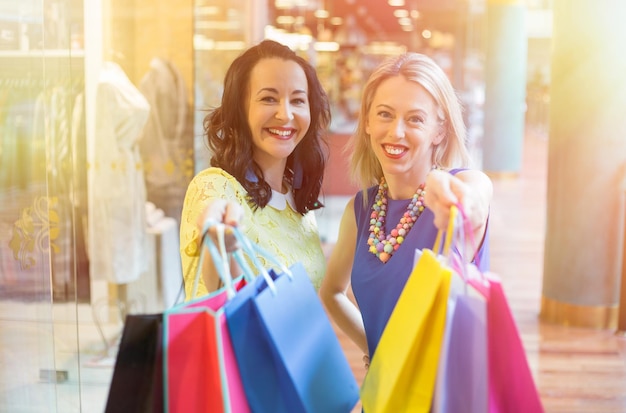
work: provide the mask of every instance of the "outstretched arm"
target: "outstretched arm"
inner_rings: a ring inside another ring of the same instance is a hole
[[[320,289],[320,297],[332,319],[364,353],[368,354],[367,344],[363,322],[360,312],[347,295],[349,286],[355,250],[357,229],[354,211],[354,197],[348,203],[342,216],[337,243],[333,249],[327,266],[327,270]]]

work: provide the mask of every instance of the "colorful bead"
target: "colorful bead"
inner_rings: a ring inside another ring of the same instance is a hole
[[[382,177],[375,200],[372,207],[372,211],[370,223],[370,234],[368,239],[369,251],[375,255],[385,264],[400,246],[404,242],[405,238],[424,209],[425,184],[421,184],[412,198],[405,212],[396,227],[386,234],[384,225],[385,223],[387,199],[387,185],[383,176]]]
[[[385,263],[390,259],[391,255],[385,252],[381,252],[383,253],[377,254],[380,260],[384,263]]]

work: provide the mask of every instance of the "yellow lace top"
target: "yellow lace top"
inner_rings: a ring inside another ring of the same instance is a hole
[[[272,254],[288,267],[297,262],[302,263],[314,286],[318,289],[325,271],[326,264],[321,245],[314,213],[310,212],[303,216],[296,212],[292,205],[291,193],[284,195],[274,191],[270,202],[266,207],[253,210],[246,200],[247,192],[235,178],[220,168],[208,168],[194,177],[188,187],[184,202],[181,219],[180,238],[180,247],[186,299],[190,301],[199,259],[199,231],[197,227],[197,220],[211,200],[220,198],[237,202],[243,206],[244,214],[241,225],[246,236]],[[196,297],[208,294],[201,276]],[[273,266],[262,257],[258,257],[267,269]]]

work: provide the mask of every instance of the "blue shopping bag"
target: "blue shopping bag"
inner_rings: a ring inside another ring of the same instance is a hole
[[[257,259],[255,265],[262,275],[256,277],[237,294],[225,307],[226,319],[242,381],[251,410],[255,412],[287,413],[302,412],[346,413],[351,411],[359,399],[359,388],[339,341],[317,294],[303,266],[299,263],[287,268],[282,266],[280,271],[262,269]],[[257,245],[252,244],[237,230],[237,235],[248,256],[255,262],[255,252],[273,258]]]

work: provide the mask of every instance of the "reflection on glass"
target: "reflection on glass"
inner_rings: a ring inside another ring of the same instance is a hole
[[[195,173],[209,167],[209,152],[203,136],[202,122],[208,110],[218,106],[222,96],[223,80],[227,69],[230,64],[248,45],[246,41],[249,28],[245,27],[247,7],[245,0],[232,1],[228,0],[211,1],[207,0],[197,0],[195,5],[194,38],[194,68],[195,72],[194,95],[195,108],[194,112],[195,160]]]

